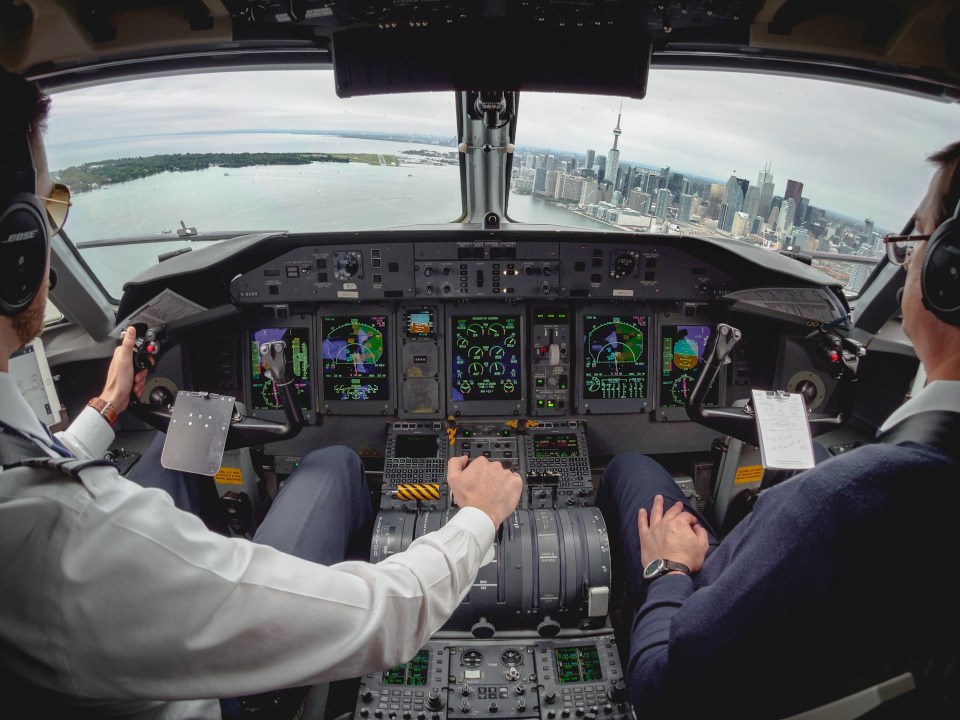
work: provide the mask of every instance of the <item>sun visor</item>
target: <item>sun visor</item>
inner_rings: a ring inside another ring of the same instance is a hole
[[[506,23],[491,22],[452,29],[448,27],[398,28],[366,28],[342,31],[332,35],[336,92],[341,98],[383,94],[451,90],[522,90],[610,95],[640,99],[645,96],[651,55],[651,39],[643,33],[612,28],[574,29],[522,26]]]

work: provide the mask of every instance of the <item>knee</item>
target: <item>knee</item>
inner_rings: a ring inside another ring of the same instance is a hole
[[[335,445],[311,451],[300,462],[297,469],[300,470],[309,467],[339,476],[362,479],[364,470],[362,461],[355,451],[345,446]]]
[[[645,455],[634,452],[622,452],[613,457],[607,465],[602,476],[602,483],[615,483],[625,481],[631,481],[636,478],[663,471],[662,467],[655,461]]]

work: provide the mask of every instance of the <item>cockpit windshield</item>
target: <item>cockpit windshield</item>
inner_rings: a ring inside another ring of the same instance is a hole
[[[913,213],[930,171],[922,158],[954,139],[958,118],[957,106],[876,89],[774,75],[652,69],[645,100],[521,92],[506,215],[511,221],[633,233],[720,235],[805,256],[856,295],[882,254],[882,234],[900,230]],[[110,295],[118,299],[124,283],[171,252],[258,231],[328,232],[456,222],[463,214],[454,92],[346,98],[335,95],[332,71],[243,71],[148,78],[56,93],[46,140],[52,175],[72,187],[75,203],[65,233]]]

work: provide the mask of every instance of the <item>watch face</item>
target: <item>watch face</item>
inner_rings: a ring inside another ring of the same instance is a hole
[[[662,570],[664,563],[663,559],[657,559],[650,562],[645,568],[643,572],[643,576],[645,579],[649,579],[658,575]]]

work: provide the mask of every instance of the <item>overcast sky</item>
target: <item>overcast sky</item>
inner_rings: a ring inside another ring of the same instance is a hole
[[[783,77],[733,73],[652,70],[645,100],[623,100],[620,141],[621,163],[632,162],[725,181],[732,173],[756,183],[758,172],[770,162],[778,196],[783,194],[787,178],[801,181],[811,205],[828,208],[857,218],[872,217],[881,228],[899,229],[913,213],[933,173],[924,157],[960,137],[960,106],[861,87]],[[56,94],[48,134],[48,144],[181,132],[265,129],[341,129],[455,134],[453,93],[340,99],[333,92],[332,71],[273,72],[223,73],[134,81]],[[521,93],[516,143],[584,152],[591,147],[601,156],[611,147],[620,97]]]

